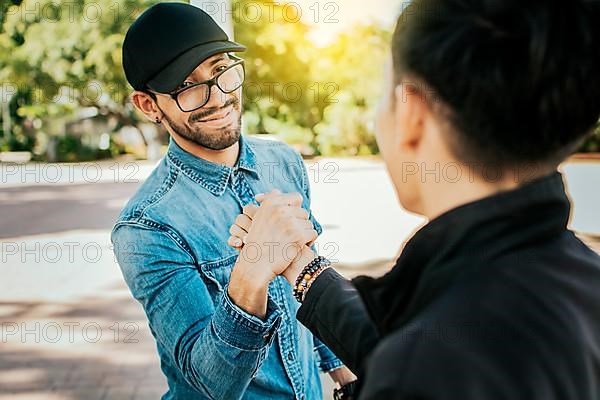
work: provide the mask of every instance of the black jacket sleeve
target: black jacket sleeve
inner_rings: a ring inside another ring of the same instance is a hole
[[[379,334],[368,313],[357,291],[351,282],[332,269],[328,269],[321,274],[312,285],[306,296],[305,301],[298,311],[297,318],[304,325],[317,337],[324,343],[360,378],[364,370],[364,365],[367,357],[374,348],[379,340]]]

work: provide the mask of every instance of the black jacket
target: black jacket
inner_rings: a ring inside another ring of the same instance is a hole
[[[600,399],[600,257],[583,244],[567,229],[570,207],[560,173],[557,173],[519,188],[457,208],[430,222],[409,240],[391,272],[379,279],[360,277],[348,282],[333,270],[328,270],[315,281],[298,313],[298,319],[335,352],[359,377],[359,400],[423,399],[442,400],[491,400],[496,399],[583,400]]]

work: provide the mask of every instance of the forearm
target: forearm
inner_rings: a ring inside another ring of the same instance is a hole
[[[303,304],[298,311],[297,318],[304,325],[336,354],[356,375],[360,377],[364,361],[379,340],[379,335],[375,326],[369,317],[366,309],[356,290],[351,283],[332,269],[323,272],[316,280],[308,291]]]

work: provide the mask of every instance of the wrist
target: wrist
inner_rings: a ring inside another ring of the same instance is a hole
[[[266,317],[268,293],[268,287],[273,278],[266,275],[257,274],[257,268],[252,271],[245,267],[236,264],[231,274],[228,289],[228,294],[233,303],[246,312],[262,319]]]
[[[290,285],[294,286],[297,279],[299,275],[306,266],[318,256],[310,247],[304,246],[301,251],[291,264],[289,268],[285,271],[284,276]]]
[[[251,289],[257,290],[257,291],[264,287],[267,287],[274,280],[276,276],[271,269],[269,265],[265,265],[259,260],[250,260],[245,258],[243,254],[239,255],[232,271],[231,278],[235,277],[238,281]]]
[[[308,291],[323,272],[328,269],[331,265],[330,261],[323,256],[316,257],[307,265],[303,269],[296,279],[293,289],[293,294],[298,302],[303,303]]]
[[[330,376],[334,382],[342,386],[343,386],[349,383],[357,380],[357,378],[347,367],[343,366],[339,368],[329,372]]]

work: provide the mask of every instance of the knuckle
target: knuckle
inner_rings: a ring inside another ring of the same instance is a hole
[[[291,236],[295,234],[295,231],[293,227],[289,225],[286,225],[284,228],[284,234],[287,236]]]
[[[265,198],[264,204],[273,204],[277,198],[277,195],[270,195]]]
[[[244,207],[243,208],[243,213],[250,216],[254,215],[254,214],[258,208],[256,205],[252,204],[249,204]]]

